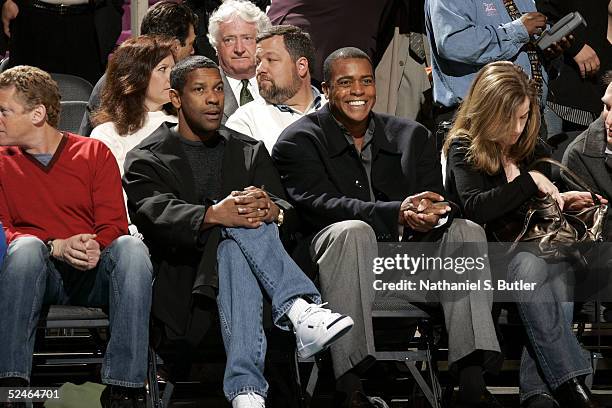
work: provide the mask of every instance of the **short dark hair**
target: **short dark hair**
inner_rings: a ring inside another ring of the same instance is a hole
[[[366,59],[370,64],[373,68],[372,59],[363,51],[357,48],[353,47],[344,47],[334,51],[325,59],[323,67],[323,82],[328,82],[331,78],[331,67],[334,62],[339,59],[351,59],[355,58],[360,59]]]
[[[186,41],[189,34],[189,29],[191,25],[195,31],[197,27],[198,17],[194,14],[190,8],[183,4],[176,3],[175,1],[163,0],[149,7],[142,21],[140,29],[142,35],[162,35],[177,38],[182,46],[186,46]]]
[[[256,41],[258,43],[274,36],[282,36],[284,41],[285,46],[293,62],[302,57],[307,58],[310,73],[312,76],[315,63],[315,51],[313,43],[309,34],[296,26],[290,25],[278,25],[269,27],[257,35]]]
[[[202,56],[190,56],[177,63],[173,68],[170,75],[170,86],[181,94],[186,82],[187,75],[194,70],[202,68],[211,68],[218,69],[217,64],[209,58]]]

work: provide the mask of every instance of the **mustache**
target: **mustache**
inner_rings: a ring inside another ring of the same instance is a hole
[[[274,83],[274,80],[272,78],[265,74],[258,74],[256,78],[257,78],[258,81],[268,81]]]

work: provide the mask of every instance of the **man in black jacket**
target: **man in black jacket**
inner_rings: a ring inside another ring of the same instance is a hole
[[[426,237],[441,242],[439,256],[450,256],[451,243],[470,242],[486,242],[484,231],[472,222],[451,217],[449,203],[443,203],[441,168],[431,136],[424,127],[414,121],[371,112],[376,99],[376,91],[371,60],[363,51],[350,47],[336,50],[325,60],[323,89],[329,101],[328,105],[302,118],[284,130],[273,149],[272,156],[288,195],[303,219],[304,231],[312,260],[317,264],[322,294],[334,308],[348,313],[356,320],[352,332],[330,348],[337,382],[337,406],[349,406],[356,395],[360,395],[358,375],[371,361],[373,347],[371,313],[374,291],[373,259],[377,256],[377,242],[418,240]],[[447,292],[438,294],[444,311],[449,338],[449,364],[458,371],[460,386],[459,401],[469,407],[498,407],[497,402],[486,390],[482,375],[484,370],[493,368],[485,361],[490,357],[499,360],[499,348],[490,311],[492,299],[490,294],[475,291],[456,297]],[[489,279],[490,271],[487,265],[479,279]],[[451,272],[440,279],[454,279]]]
[[[279,179],[263,143],[220,126],[224,99],[223,82],[216,64],[207,58],[197,56],[181,61],[173,69],[171,75],[171,102],[178,112],[179,124],[173,129],[164,125],[129,153],[126,160],[124,182],[131,217],[150,245],[157,274],[154,295],[153,314],[177,333],[184,333],[192,323],[194,300],[201,295],[213,296],[218,289],[217,299],[227,357],[224,384],[225,395],[234,407],[263,407],[268,385],[263,376],[266,341],[262,325],[263,293],[271,300],[274,324],[283,329],[293,328],[298,342],[298,353],[306,358],[322,350],[349,330],[353,323],[350,317],[337,314],[321,307],[319,294],[313,284],[291,259],[283,248],[277,227],[290,222],[290,207],[282,198],[282,190]]]

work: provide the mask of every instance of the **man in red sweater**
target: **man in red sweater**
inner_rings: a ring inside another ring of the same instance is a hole
[[[143,389],[147,370],[148,325],[151,300],[152,269],[146,245],[128,234],[119,170],[111,152],[99,141],[56,130],[60,108],[58,87],[48,74],[36,68],[21,65],[0,74],[0,209],[0,218],[7,238],[8,248],[0,275],[0,386],[25,386],[29,383],[36,327],[43,304],[64,304],[108,306],[111,336],[101,372],[102,382],[109,385],[102,395],[102,407],[144,407]]]

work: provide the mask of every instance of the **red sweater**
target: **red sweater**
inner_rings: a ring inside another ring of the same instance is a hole
[[[35,158],[16,147],[0,147],[0,220],[3,224],[8,243],[21,236],[35,236],[46,242],[50,239],[65,239],[76,234],[87,233],[97,233],[97,240],[103,248],[120,236],[127,234],[127,219],[123,198],[120,174],[114,157],[110,151],[102,142],[68,133],[65,134],[48,166],[44,166]]]

